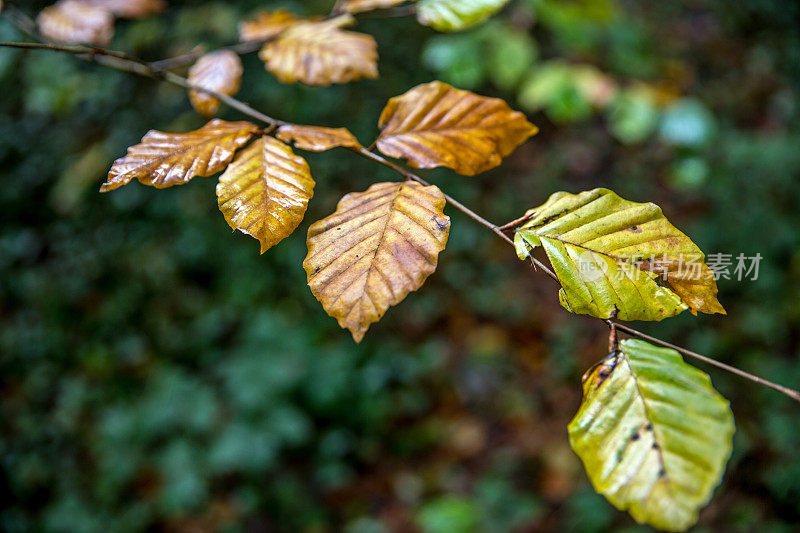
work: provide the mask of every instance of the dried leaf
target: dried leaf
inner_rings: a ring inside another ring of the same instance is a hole
[[[216,190],[220,209],[229,225],[259,240],[261,244],[261,254],[278,243],[293,232],[302,221],[315,184],[306,161],[293,153],[290,147],[273,137],[264,136],[254,142],[239,153],[220,178]]]
[[[188,79],[190,83],[218,93],[233,96],[240,90],[243,71],[242,61],[234,51],[223,50],[204,55],[190,68]],[[204,92],[189,89],[189,96],[192,106],[199,112],[208,117],[213,116],[218,110],[220,103],[219,99]]]
[[[359,142],[350,131],[345,128],[333,128],[288,124],[280,127],[277,132],[277,137],[282,140],[288,142],[293,142],[297,148],[304,150],[319,152],[329,150],[336,147],[356,147],[360,146]]]
[[[402,4],[407,0],[345,0],[340,4],[340,9],[345,12],[352,13],[359,13],[371,11],[378,9],[383,9],[390,8]]]
[[[420,0],[417,5],[417,17],[420,24],[430,26],[439,31],[448,32],[460,31],[476,25],[480,23],[500,10],[510,0]]]
[[[304,262],[310,288],[330,316],[336,318],[341,326],[350,330],[356,342],[360,342],[370,324],[379,320],[390,306],[399,303],[412,291],[417,290],[436,268],[439,252],[445,248],[451,221],[443,212],[445,200],[440,190],[434,186],[425,187],[414,182],[374,184],[365,192],[347,194],[339,203],[336,212],[311,226],[308,233],[308,254]]]
[[[595,489],[619,509],[628,511],[636,521],[669,531],[684,531],[697,521],[699,511],[709,500],[715,487],[719,484],[732,449],[734,423],[729,404],[713,387],[707,374],[685,363],[675,350],[657,347],[640,340],[625,340],[620,345],[620,350],[613,353],[584,375],[582,406],[568,427],[571,446],[580,458]]]
[[[41,34],[48,39],[55,41],[67,43],[88,44],[103,46],[107,45],[112,41],[114,30],[114,18],[112,12],[103,7],[95,5],[85,0],[61,0],[55,4],[42,10],[36,19]]]
[[[608,318],[616,311],[622,320],[659,320],[679,313],[688,308],[693,312],[726,313],[716,297],[717,289],[713,274],[704,261],[704,254],[689,238],[669,223],[658,206],[651,203],[635,203],[623,199],[607,189],[595,189],[575,195],[563,192],[554,193],[545,204],[529,211],[530,219],[516,231],[515,241],[520,259],[528,258],[531,249],[541,245],[547,254],[562,286],[559,294],[562,305],[573,312]],[[657,282],[659,276],[665,277],[669,288]]]
[[[206,177],[224,170],[233,158],[235,151],[248,142],[258,131],[257,126],[247,122],[228,122],[214,119],[198,130],[182,134],[173,134],[152,130],[145,135],[140,144],[130,147],[126,156],[115,161],[109,173],[107,181],[101,187],[101,192],[107,192],[118,188],[137,178],[141,183],[159,188],[164,188],[186,183],[196,176]]]
[[[269,71],[283,83],[294,83],[298,81],[309,85],[326,86],[335,83],[345,83],[364,78],[378,78],[377,61],[378,57],[377,44],[372,36],[360,33],[342,30],[341,27],[351,23],[352,17],[346,15],[335,19],[318,22],[301,22],[284,31],[278,38],[266,44],[259,55]]]
[[[87,2],[97,6],[102,7],[112,12],[116,17],[135,19],[162,12],[166,7],[166,2],[163,0],[86,0]]]
[[[260,41],[270,39],[278,35],[291,26],[306,19],[304,19],[285,9],[281,8],[274,11],[263,11],[259,12],[255,19],[242,22],[239,27],[240,40],[244,42],[249,41]]]
[[[522,113],[511,110],[503,100],[480,96],[468,91],[457,89],[438,80],[415,87],[401,96],[392,98],[382,112],[379,123],[382,131],[377,141],[377,148],[387,156],[406,159],[411,166],[418,168],[448,167],[463,175],[474,175],[495,167],[518,146],[537,132],[538,128],[529,122]]]

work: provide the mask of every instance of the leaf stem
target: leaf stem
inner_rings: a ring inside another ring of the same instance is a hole
[[[216,98],[245,115],[268,125],[267,131],[271,131],[282,125],[291,124],[261,113],[238,99],[192,84],[185,78],[166,70],[179,62],[175,57],[172,64],[162,62],[148,63],[125,53],[101,48],[76,45],[64,45],[48,42],[41,36],[37,34],[35,22],[12,5],[8,5],[4,13],[16,27],[41,43],[18,43],[0,42],[0,47],[54,51],[73,54],[81,59],[114,69],[168,82],[181,87],[206,93]],[[656,344],[674,349],[680,353],[707,363],[759,384],[763,385],[800,402],[800,392],[778,384],[695,352],[682,348],[648,335],[611,319],[601,319],[611,327]],[[349,149],[360,156],[391,169],[405,178],[426,186],[430,184],[409,170],[364,147],[354,147]],[[448,203],[479,224],[487,228],[513,248],[514,242],[503,231],[516,221],[501,227],[487,220],[450,196],[443,193]],[[530,258],[535,267],[540,268],[558,283],[557,275],[546,265],[531,255]],[[255,42],[241,44],[254,46]]]
[[[526,214],[503,225],[499,227],[500,230],[505,232],[515,228],[521,225],[525,222],[532,218],[536,214],[532,212]]]

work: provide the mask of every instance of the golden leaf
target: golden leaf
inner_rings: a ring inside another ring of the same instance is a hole
[[[377,141],[377,148],[387,156],[406,159],[411,167],[420,168],[448,167],[463,175],[474,175],[495,167],[518,146],[537,132],[538,128],[529,122],[522,113],[511,110],[503,100],[480,96],[468,91],[457,89],[438,80],[415,87],[401,96],[390,99],[379,120],[379,127],[383,129]]]
[[[84,0],[61,0],[55,4],[42,10],[36,19],[41,34],[48,39],[59,42],[85,44],[104,46],[111,42],[114,30],[114,19],[112,11]]]
[[[126,156],[115,161],[109,173],[107,181],[101,186],[101,192],[107,192],[118,188],[137,178],[141,183],[159,188],[165,188],[186,183],[196,176],[206,177],[224,170],[233,158],[235,151],[247,143],[258,130],[257,126],[247,122],[230,122],[214,119],[198,130],[182,134],[173,134],[152,130],[146,134],[140,143],[129,148]]]
[[[240,90],[243,71],[242,61],[234,51],[223,50],[204,55],[190,68],[188,79],[191,84],[222,94],[233,96]],[[213,116],[218,110],[220,103],[220,99],[203,92],[190,89],[189,96],[192,106],[200,113],[208,117]]]
[[[240,40],[244,42],[249,41],[258,41],[270,39],[278,35],[291,26],[304,19],[285,9],[281,8],[271,12],[265,11],[261,11],[254,19],[242,22],[239,27]]]
[[[345,128],[333,128],[288,124],[280,127],[277,132],[277,137],[282,140],[288,142],[293,142],[297,148],[304,150],[319,152],[329,150],[336,147],[356,147],[360,146],[359,142],[350,131]]]
[[[345,0],[341,3],[340,10],[351,13],[359,13],[366,12],[378,9],[384,9],[393,7],[403,3],[407,0]]]
[[[318,22],[301,22],[284,31],[278,38],[266,44],[258,54],[267,69],[283,83],[294,83],[299,81],[308,85],[325,86],[335,83],[345,83],[364,78],[378,78],[377,61],[378,57],[377,44],[372,36],[360,33],[341,30],[342,26],[351,24],[353,19],[348,15]]]
[[[166,7],[166,2],[163,0],[85,0],[89,3],[106,9],[110,11],[118,17],[135,19],[162,12]]]
[[[259,240],[261,244],[261,254],[278,243],[293,232],[303,219],[309,201],[312,196],[315,184],[306,161],[293,153],[290,147],[273,137],[263,136],[241,151],[220,177],[216,190],[220,209],[229,225]]]
[[[436,269],[439,252],[443,250],[448,239],[450,220],[443,212],[445,200],[440,190],[434,186],[425,187],[414,182],[374,184],[365,192],[347,194],[339,203],[336,212],[312,225],[308,233],[308,254],[303,264],[311,290],[329,315],[337,319],[341,327],[349,329],[355,341],[360,342],[370,324],[379,320],[390,306],[399,303],[412,291],[419,289],[425,280]]]

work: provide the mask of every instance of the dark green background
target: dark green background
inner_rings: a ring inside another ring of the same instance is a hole
[[[203,125],[179,88],[82,63],[67,55],[2,49],[0,53],[0,490],[0,529],[7,531],[343,531],[354,533],[418,530],[430,532],[507,531],[613,531],[642,529],[595,494],[567,442],[566,426],[580,402],[580,373],[605,354],[607,333],[601,322],[567,314],[557,303],[555,284],[514,257],[513,250],[453,209],[450,241],[435,275],[355,344],[310,294],[301,265],[307,224],[331,213],[341,195],[396,176],[345,151],[307,155],[318,185],[305,222],[292,237],[260,257],[256,240],[230,230],[217,209],[213,178],[197,178],[187,185],[161,191],[134,183],[105,196],[96,191],[110,164],[149,130],[184,131]],[[640,328],[792,387],[800,385],[800,38],[797,6],[777,0],[648,2],[597,0],[552,2],[516,0],[486,27],[444,38],[408,19],[363,19],[358,28],[378,38],[381,79],[325,88],[280,85],[250,54],[240,97],[266,113],[292,122],[349,127],[367,144],[375,137],[378,113],[387,99],[436,76],[525,107],[542,131],[496,170],[469,179],[444,170],[422,174],[494,222],[504,222],[541,203],[554,191],[610,187],[632,201],[653,201],[705,251],[764,256],[757,281],[720,280],[720,296],[729,316],[681,317]],[[700,521],[698,531],[793,531],[800,519],[800,406],[777,393],[701,364],[732,405],[738,429],[727,475]],[[327,13],[333,2],[174,2],[163,16],[118,24],[112,47],[153,60],[180,54],[201,42],[212,48],[237,41],[237,23],[259,9],[287,6],[301,14]],[[657,108],[622,98],[599,112],[567,80],[550,91],[542,113],[521,96],[528,79],[554,60],[593,65],[626,88],[646,84],[673,95]],[[537,63],[520,63],[520,49],[535,46]],[[0,40],[23,40],[4,20]],[[47,2],[16,2],[32,16]],[[503,52],[506,34],[517,46]]]

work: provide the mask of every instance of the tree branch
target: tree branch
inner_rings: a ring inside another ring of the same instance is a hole
[[[148,63],[124,53],[100,48],[75,45],[62,45],[48,42],[40,43],[5,43],[0,43],[0,47],[56,51],[75,55],[81,59],[114,69],[168,82],[181,87],[206,93],[216,98],[245,115],[264,123],[268,126],[264,133],[268,133],[278,127],[289,123],[268,116],[234,98],[190,83],[186,78],[165,70],[158,70]],[[600,319],[611,327],[631,335],[675,350],[681,353],[730,372],[734,374],[782,393],[800,403],[800,391],[791,389],[700,354],[668,343],[610,319]],[[364,147],[350,148],[350,150],[363,157],[393,170],[408,180],[412,180],[426,186],[430,184],[409,170]],[[502,228],[490,222],[445,193],[444,195],[448,203],[476,222],[488,229],[508,244],[514,247],[514,242],[504,233]],[[18,10],[12,8],[8,10],[12,22],[20,29],[38,40],[45,41],[42,37],[34,33],[35,23]],[[531,256],[530,258],[534,266],[541,269],[558,283],[558,278],[554,272],[539,260]]]

